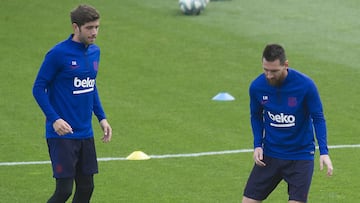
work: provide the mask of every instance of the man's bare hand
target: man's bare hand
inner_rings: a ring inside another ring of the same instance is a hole
[[[112,129],[110,125],[106,119],[104,119],[100,121],[100,125],[104,133],[103,138],[102,136],[102,141],[106,143],[111,141],[112,135]]]
[[[324,166],[324,163],[327,167],[327,174],[328,176],[332,176],[333,172],[333,166],[330,158],[329,155],[320,155],[320,170],[323,170]]]
[[[53,124],[53,128],[56,133],[60,136],[62,136],[66,134],[71,133],[71,134],[73,133],[73,129],[72,128],[65,120],[61,119],[57,119]]]
[[[265,166],[267,165],[263,162],[263,151],[262,147],[258,147],[254,149],[254,152],[253,157],[256,164],[256,165],[264,167]]]

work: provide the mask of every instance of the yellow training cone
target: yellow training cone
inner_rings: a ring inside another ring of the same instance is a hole
[[[128,160],[146,160],[150,159],[150,156],[149,156],[143,152],[141,151],[135,151],[132,153],[127,157],[125,158]]]

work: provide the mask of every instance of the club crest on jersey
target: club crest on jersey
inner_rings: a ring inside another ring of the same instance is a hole
[[[288,106],[291,107],[295,107],[297,104],[297,98],[295,97],[288,97]]]

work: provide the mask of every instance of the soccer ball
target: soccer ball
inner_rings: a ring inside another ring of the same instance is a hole
[[[187,15],[199,15],[204,8],[205,8],[206,4],[205,5],[206,0],[179,0],[180,9],[182,12],[183,13]]]

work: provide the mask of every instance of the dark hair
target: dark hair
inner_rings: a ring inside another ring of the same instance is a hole
[[[268,61],[272,62],[278,59],[279,59],[280,63],[280,65],[284,65],[284,64],[286,60],[286,56],[284,48],[281,45],[277,44],[269,44],[267,45],[266,45],[265,49],[264,49],[262,58],[267,60]]]
[[[70,15],[71,19],[71,23],[75,23],[80,27],[86,23],[94,21],[99,19],[100,17],[100,15],[98,11],[93,7],[89,5],[79,5],[79,6],[71,11]]]

